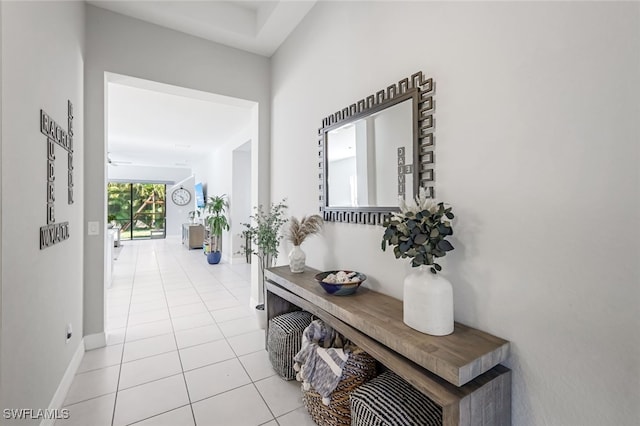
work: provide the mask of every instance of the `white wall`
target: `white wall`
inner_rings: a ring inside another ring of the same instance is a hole
[[[121,181],[155,183],[153,182],[172,184],[180,181],[192,175],[191,168],[164,167],[150,166],[121,165],[116,166],[109,166],[107,176],[109,181]]]
[[[241,224],[251,222],[249,217],[252,213],[252,209],[250,193],[251,183],[251,158],[250,143],[248,142],[240,147],[233,150],[232,155],[232,203],[230,203],[230,217],[231,255],[234,262],[241,262],[246,260],[244,254],[236,254],[242,250],[241,247],[245,242],[243,238],[239,235],[244,229]]]
[[[83,153],[84,149],[83,116],[84,4],[80,2],[2,2],[2,161],[2,311],[0,390],[1,408],[48,408],[65,372],[81,343],[83,334],[82,307],[83,223]],[[67,161],[62,148],[56,147],[55,222],[69,221],[70,238],[44,250],[39,250],[39,228],[46,224],[46,137],[39,132],[39,114],[41,108],[66,130],[68,99],[74,104],[74,154],[75,204],[67,205]],[[65,332],[69,322],[75,333],[67,345]],[[31,425],[38,421],[20,420],[9,424]]]
[[[192,173],[190,168],[162,167],[127,165],[108,166],[107,177],[109,181],[132,182],[161,183],[167,184],[166,203],[166,233],[167,237],[181,235],[181,223],[188,223],[188,212],[196,208],[192,206],[178,206],[171,201],[171,194],[170,190],[174,183],[180,182],[190,177]],[[194,183],[192,181],[189,186],[185,185],[192,194],[192,199],[195,203]]]
[[[166,204],[166,233],[167,237],[172,236],[182,236],[182,224],[190,222],[189,212],[196,210],[195,192],[194,188],[196,183],[194,176],[190,176],[175,185],[167,185]],[[184,206],[178,206],[170,199],[174,190],[180,187],[181,185],[191,193],[192,197],[191,203]]]
[[[272,59],[272,199],[288,196],[291,214],[300,215],[317,212],[317,130],[323,118],[421,69],[436,81],[436,196],[452,205],[457,216],[453,245],[457,248],[443,262],[445,275],[454,283],[456,319],[512,341],[512,351],[507,365],[513,369],[513,422],[517,425],[639,425],[640,342],[638,304],[640,297],[640,195],[639,191],[640,3],[473,3],[319,2]],[[403,279],[410,267],[379,249],[383,228],[373,226],[327,223],[323,236],[305,243],[308,264],[318,269],[353,268],[368,274],[367,285],[401,299]]]
[[[255,146],[257,172],[251,183],[257,190],[252,195],[252,202],[269,202],[269,142],[270,98],[269,83],[270,75],[269,60],[264,57],[248,53],[107,11],[93,6],[87,6],[86,30],[87,34],[87,54],[85,62],[86,122],[86,138],[88,142],[85,158],[87,171],[86,180],[86,203],[85,216],[87,221],[104,221],[106,200],[104,191],[106,150],[105,145],[105,71],[252,101],[257,103],[255,120],[259,124],[251,138]],[[102,242],[103,236],[86,238],[85,283],[85,333],[100,333],[104,328],[103,320],[104,300],[102,293],[104,270],[104,251]]]
[[[207,197],[226,194],[228,198],[230,207],[227,216],[230,221],[230,230],[223,233],[222,240],[222,256],[225,261],[233,261],[235,243],[232,237],[244,229],[239,224],[249,219],[240,219],[240,223],[234,214],[236,191],[240,191],[243,186],[243,182],[235,181],[234,166],[236,165],[235,154],[237,149],[252,141],[246,141],[250,137],[249,128],[246,133],[244,132],[218,148],[207,158],[203,160],[203,163],[195,166],[196,180],[207,182]],[[239,194],[239,204],[244,205],[246,201],[247,193]],[[250,189],[252,175],[248,174],[247,180]],[[252,156],[248,155],[248,159],[251,165]],[[253,204],[251,198],[249,204]],[[242,213],[237,217],[243,217]],[[237,257],[237,261],[243,257]]]

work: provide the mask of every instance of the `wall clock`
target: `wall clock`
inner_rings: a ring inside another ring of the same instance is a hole
[[[188,204],[191,200],[191,194],[187,189],[181,187],[181,188],[177,189],[173,192],[171,197],[173,202],[177,205],[180,206],[184,206]]]

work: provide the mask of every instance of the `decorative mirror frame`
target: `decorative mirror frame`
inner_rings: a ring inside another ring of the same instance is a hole
[[[405,165],[403,155],[398,151],[398,184],[403,186],[404,174],[412,172],[414,197],[418,194],[420,186],[426,188],[430,197],[434,197],[435,190],[434,121],[435,102],[433,98],[435,86],[432,78],[425,79],[421,71],[417,73],[375,93],[323,119],[322,126],[318,131],[319,167],[320,212],[325,221],[371,224],[382,224],[386,216],[395,211],[399,211],[399,207],[338,207],[328,206],[327,159],[327,135],[329,131],[397,104],[408,99],[413,99],[412,112],[414,165]]]

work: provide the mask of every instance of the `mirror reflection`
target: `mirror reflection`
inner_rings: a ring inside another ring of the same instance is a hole
[[[399,148],[404,148],[404,159],[400,162],[407,165],[413,164],[413,98],[404,101],[378,112],[327,132],[327,207],[397,207],[398,195],[407,194],[411,199],[414,192],[412,174],[399,165]]]

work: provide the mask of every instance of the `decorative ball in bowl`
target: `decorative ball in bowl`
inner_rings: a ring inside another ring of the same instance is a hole
[[[315,278],[327,293],[339,296],[344,296],[353,294],[366,279],[366,275],[355,271],[343,270],[335,270],[331,271],[327,271],[316,274]]]

